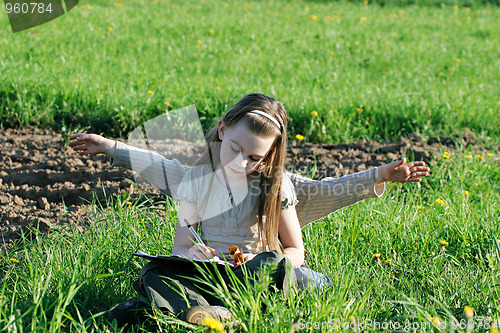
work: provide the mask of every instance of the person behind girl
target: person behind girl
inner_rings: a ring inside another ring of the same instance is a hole
[[[209,149],[196,165],[186,172],[174,198],[179,201],[179,212],[172,254],[193,259],[204,259],[219,256],[231,261],[228,248],[235,245],[242,251],[245,269],[255,278],[274,264],[277,268],[271,271],[270,275],[275,286],[279,289],[287,290],[289,282],[295,281],[295,270],[304,263],[304,249],[300,225],[295,208],[297,201],[291,180],[284,170],[287,137],[286,133],[287,115],[283,104],[271,97],[255,93],[246,96],[236,103],[206,136]],[[224,303],[205,291],[206,287],[198,285],[185,276],[197,276],[197,267],[190,262],[174,262],[168,263],[152,261],[142,269],[135,285],[141,294],[163,311],[176,315],[191,323],[201,323],[201,316],[210,316],[220,320],[227,320],[230,316],[229,311],[223,307]],[[196,242],[187,225],[200,229],[203,243]],[[245,281],[242,267],[238,266],[230,269],[241,281]],[[230,283],[228,271],[221,270],[225,282]],[[179,285],[183,292],[179,293]]]

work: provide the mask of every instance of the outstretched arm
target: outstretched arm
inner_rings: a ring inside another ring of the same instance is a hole
[[[182,164],[179,161],[168,159],[154,152],[132,146],[113,140],[108,139],[96,134],[79,133],[71,136],[69,146],[81,155],[87,155],[103,153],[112,159],[111,166],[115,166],[125,168],[134,171],[166,195],[171,196],[176,194],[177,188],[189,167]]]
[[[356,203],[367,198],[372,198],[379,197],[384,194],[386,181],[405,182],[417,182],[421,181],[421,177],[427,176],[430,170],[425,162],[421,161],[406,163],[406,159],[403,159],[375,168],[337,178],[328,177],[320,180],[315,180],[296,174],[291,174],[290,177],[294,186],[298,201],[296,208],[301,227],[304,227],[310,223],[327,216],[338,210]]]

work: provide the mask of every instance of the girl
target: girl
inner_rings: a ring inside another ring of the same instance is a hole
[[[290,267],[299,268],[304,262],[304,248],[299,221],[294,207],[297,201],[290,178],[283,172],[286,144],[286,129],[287,117],[285,108],[277,99],[260,94],[251,94],[241,98],[206,136],[209,149],[196,165],[185,174],[174,198],[180,202],[179,214],[172,254],[193,259],[204,259],[219,256],[231,261],[228,251],[229,247],[235,245],[242,250],[245,269],[256,279],[261,271],[275,265],[276,269],[271,271],[272,281],[278,289],[287,289],[287,283],[294,281],[295,273]],[[162,262],[152,261],[142,269],[136,285],[141,293],[163,311],[178,315],[190,323],[200,323],[203,316],[210,316],[223,321],[230,317],[229,311],[222,307],[224,303],[205,291],[206,287],[200,286],[185,276],[197,275],[197,267],[189,261]],[[197,242],[187,226],[199,227],[203,243]],[[244,281],[243,268],[239,266],[231,269],[237,277]],[[222,277],[228,284],[230,279],[226,270],[221,270]]]

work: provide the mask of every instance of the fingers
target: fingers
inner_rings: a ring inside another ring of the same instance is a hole
[[[216,255],[216,251],[212,248],[210,248],[205,245],[201,243],[197,243],[193,245],[194,250],[193,257],[196,259],[204,259],[211,258]]]
[[[85,133],[77,133],[79,134],[75,134],[69,137],[72,140],[83,140],[87,139],[89,135]]]
[[[430,170],[430,168],[428,167],[413,167],[411,168],[410,169],[410,170],[412,173],[417,172],[429,172]]]
[[[80,134],[76,134],[69,137],[70,139],[75,141],[71,141],[67,144],[71,147],[75,150],[76,149],[72,146],[83,145],[84,144],[86,139],[88,138],[88,134],[82,133],[78,133]]]
[[[426,172],[419,172],[417,173],[413,173],[411,174],[411,178],[418,177],[423,177],[428,176],[428,173]]]

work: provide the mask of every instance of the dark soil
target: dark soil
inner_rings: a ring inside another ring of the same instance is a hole
[[[139,190],[128,180],[135,180],[132,171],[116,168],[110,168],[108,159],[103,155],[87,157],[81,157],[73,151],[64,143],[61,134],[42,129],[32,129],[20,130],[9,129],[0,131],[0,230],[2,237],[0,241],[0,252],[4,253],[15,245],[15,241],[22,233],[31,238],[36,228],[44,234],[59,229],[75,229],[83,232],[94,215],[90,212],[90,202],[94,197],[105,204],[104,196],[127,193],[134,197],[139,196]],[[433,138],[425,140],[418,134],[413,134],[408,138],[403,138],[396,142],[386,142],[362,141],[351,143],[327,145],[299,144],[292,142],[288,150],[288,170],[318,178],[327,176],[336,177],[378,166],[405,156],[418,160],[430,161],[447,149],[453,149],[456,142],[473,146],[474,151],[481,152],[485,151],[476,145],[476,140],[472,132],[450,138]],[[174,146],[196,157],[201,150],[177,143]],[[148,196],[161,197],[160,193],[151,186],[143,190]]]

